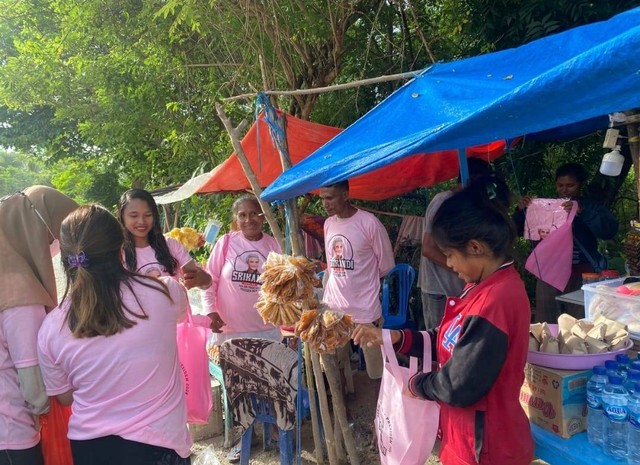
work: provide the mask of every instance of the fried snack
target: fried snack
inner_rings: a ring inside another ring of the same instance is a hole
[[[553,337],[549,327],[546,323],[531,325],[530,332],[529,350],[536,350],[543,352],[556,353],[567,354],[596,354],[623,349],[628,345],[629,337],[628,327],[619,322],[607,318],[601,314],[596,316],[593,322],[586,320],[577,320],[569,315],[563,314],[558,319],[559,333],[557,337]],[[540,346],[536,349],[536,342]]]
[[[355,326],[353,320],[350,316],[322,307],[319,311],[313,310],[304,312],[296,327],[295,333],[314,350],[319,353],[331,352],[340,347],[344,346],[350,339]]]
[[[263,292],[271,296],[272,299],[280,299],[283,301],[288,301],[301,299],[303,300],[313,298],[313,287],[319,283],[315,273],[315,263],[303,257],[296,257],[270,252],[264,264],[264,270],[260,277]]]
[[[277,325],[290,325],[296,323],[300,318],[303,309],[314,308],[318,306],[313,290],[315,285],[319,282],[315,273],[315,264],[303,257],[295,257],[271,252],[264,264],[264,270],[259,279],[262,284],[259,298],[256,304],[256,308],[265,322]]]
[[[317,310],[307,310],[302,313],[300,320],[296,323],[295,328],[295,335],[299,337],[301,332],[306,331],[311,325],[314,321],[318,314]]]
[[[268,295],[261,292],[257,302],[256,303],[256,308],[263,319],[264,322],[273,324],[277,326],[284,325],[290,325],[294,324],[300,319],[301,311],[302,311],[298,302],[294,301],[284,302],[276,300],[272,300]]]

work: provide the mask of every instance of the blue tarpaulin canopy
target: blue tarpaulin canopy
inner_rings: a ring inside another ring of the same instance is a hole
[[[539,132],[584,121],[640,106],[640,7],[618,15],[607,21],[584,26],[538,40],[516,48],[447,63],[438,63],[426,69],[337,136],[277,178],[261,195],[266,200],[285,199],[304,194],[322,186],[363,174],[415,154],[467,147]]]

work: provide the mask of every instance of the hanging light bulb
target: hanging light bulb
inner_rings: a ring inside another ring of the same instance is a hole
[[[621,173],[624,162],[624,156],[620,152],[620,146],[615,146],[615,148],[610,152],[604,155],[600,167],[600,173],[607,176],[617,176]]]

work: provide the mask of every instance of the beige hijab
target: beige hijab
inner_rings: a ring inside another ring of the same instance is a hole
[[[23,191],[1,199],[0,204],[0,311],[18,306],[42,304],[49,310],[57,305],[56,285],[49,245],[53,240],[52,235],[59,240],[61,221],[78,206],[73,200],[52,188],[44,186],[33,186]]]

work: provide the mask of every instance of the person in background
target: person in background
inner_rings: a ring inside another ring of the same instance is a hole
[[[571,211],[573,203],[577,203],[577,212],[572,224],[573,242],[573,251],[572,272],[568,283],[563,292],[540,280],[536,281],[536,303],[535,318],[536,322],[543,322],[556,323],[559,313],[555,297],[561,294],[574,291],[580,289],[582,285],[582,273],[599,272],[606,267],[604,258],[598,251],[598,239],[608,240],[613,238],[618,230],[618,224],[616,219],[608,208],[599,202],[582,197],[581,192],[587,181],[587,171],[578,163],[566,163],[557,168],[555,176],[555,184],[558,197],[567,199],[563,206],[567,213]],[[523,196],[519,201],[513,217],[517,227],[519,235],[523,235],[525,225],[526,209],[533,199],[529,196]],[[578,318],[584,318],[584,309],[582,313],[574,314]]]
[[[158,208],[151,194],[143,189],[130,189],[121,196],[119,203],[119,215],[120,221],[125,228],[124,259],[127,268],[141,274],[146,274],[154,277],[169,276],[180,278],[188,290],[193,287],[206,288],[211,284],[211,277],[203,270],[195,265],[191,271],[180,269],[192,260],[187,250],[175,239],[163,236]]]
[[[523,380],[528,348],[530,308],[525,288],[510,256],[516,236],[515,226],[508,215],[509,191],[500,179],[483,177],[473,181],[464,189],[443,202],[433,220],[432,237],[445,256],[447,264],[467,283],[460,296],[448,296],[445,314],[439,328],[429,330],[439,370],[425,374],[419,373],[412,377],[405,395],[439,402],[440,408],[440,427],[442,434],[440,460],[445,465],[527,465],[532,461],[534,448],[528,419],[519,402],[519,393]],[[420,333],[410,330],[390,331],[396,352],[419,357],[423,355],[423,340]],[[358,325],[353,334],[354,342],[363,346],[379,346],[382,342],[382,330]]]
[[[192,442],[187,426],[187,411],[176,341],[176,325],[185,315],[187,299],[183,286],[169,277],[156,278],[139,274],[125,268],[122,262],[123,230],[115,217],[100,205],[80,206],[62,222],[60,238],[61,254],[67,285],[62,303],[45,318],[38,335],[38,356],[47,392],[51,396],[55,396],[65,405],[73,404],[68,433],[75,465],[153,465],[160,464],[181,465],[188,464]]]
[[[247,194],[236,199],[232,206],[233,221],[239,230],[229,232],[217,240],[205,268],[212,277],[212,285],[202,293],[204,306],[211,321],[211,328],[213,332],[212,343],[218,345],[229,339],[236,338],[261,338],[279,342],[283,338],[279,327],[265,323],[255,307],[259,295],[260,285],[258,281],[263,264],[270,252],[281,253],[281,247],[273,237],[263,232],[264,218],[260,204],[255,196]],[[238,442],[227,455],[227,459],[232,463],[240,461],[241,442]]]
[[[434,242],[432,235],[432,225],[434,216],[442,203],[462,188],[461,180],[459,176],[458,184],[455,188],[436,194],[428,205],[424,218],[423,235],[421,250],[422,254],[420,261],[419,276],[418,280],[421,291],[423,313],[425,328],[436,328],[440,323],[444,314],[446,297],[453,295],[458,295],[464,286],[464,282],[446,264],[446,258]],[[470,179],[478,176],[490,174],[490,167],[488,163],[478,158],[470,158],[467,160]]]
[[[263,232],[264,218],[260,205],[255,196],[247,194],[236,199],[232,206],[232,214],[240,230],[225,234],[217,240],[205,268],[212,277],[212,285],[203,294],[203,304],[211,320],[211,328],[214,332],[214,343],[219,344],[232,337],[258,337],[277,341],[281,340],[280,329],[273,325],[264,323],[255,306],[259,296],[260,284],[258,280],[260,274],[254,272],[250,263],[253,260],[256,269],[260,270],[270,252],[281,253],[280,245],[273,237]]]
[[[46,313],[57,305],[57,295],[52,256],[58,243],[60,225],[64,217],[78,206],[74,201],[53,188],[42,186],[32,186],[23,191],[0,198],[0,465],[43,465],[37,416],[48,411],[49,403],[37,358],[37,334]]]
[[[395,265],[393,251],[387,232],[381,222],[372,214],[354,207],[349,201],[349,181],[343,181],[319,189],[323,205],[329,216],[324,223],[324,235],[328,266],[325,275],[323,302],[333,310],[351,315],[356,323],[373,326],[381,326],[382,309],[379,297],[380,281]],[[379,379],[382,375],[382,357],[380,349],[363,348],[367,372],[371,379]],[[333,248],[338,242],[342,243],[341,247]]]

